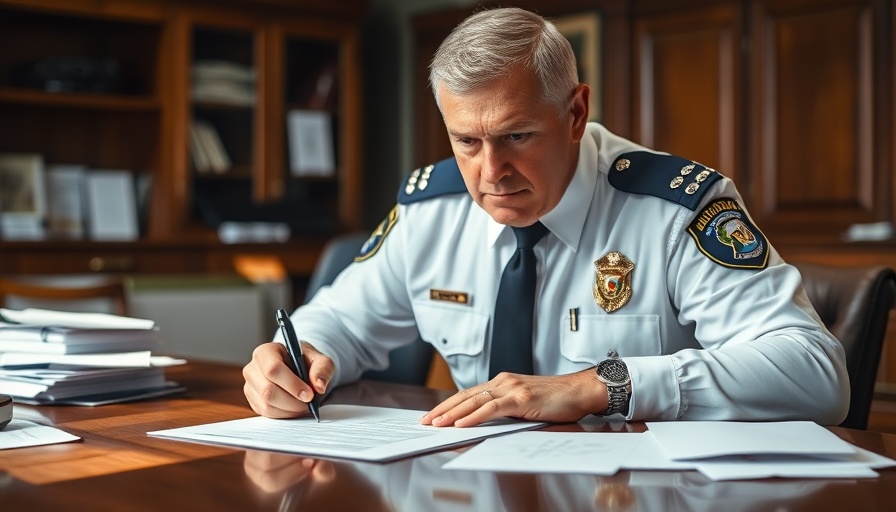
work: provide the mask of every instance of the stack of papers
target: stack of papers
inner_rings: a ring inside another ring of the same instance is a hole
[[[757,423],[721,422],[648,422],[648,431],[643,433],[563,432],[525,432],[489,439],[467,451],[445,465],[445,469],[489,471],[612,475],[621,469],[634,470],[696,470],[713,480],[725,480],[779,477],[792,478],[867,478],[879,476],[873,469],[896,466],[896,461],[849,444],[828,430],[811,422],[779,422]]]
[[[184,389],[165,378],[165,368],[186,361],[152,355],[152,350],[161,344],[159,328],[150,320],[95,313],[72,313],[37,309],[13,310],[0,308],[0,393],[10,395],[19,403],[95,405],[126,401],[172,393]]]

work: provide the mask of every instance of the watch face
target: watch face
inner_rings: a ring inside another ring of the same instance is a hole
[[[611,385],[622,386],[628,383],[630,379],[627,367],[624,362],[618,359],[609,359],[599,362],[597,369],[598,375],[604,379],[606,384]]]

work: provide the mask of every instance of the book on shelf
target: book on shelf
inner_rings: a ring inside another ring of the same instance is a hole
[[[308,101],[308,108],[312,110],[331,110],[335,108],[335,103],[337,75],[337,70],[335,65],[331,64],[323,67],[318,74],[314,84],[314,88]]]
[[[214,125],[208,122],[194,119],[191,124],[190,151],[196,170],[201,173],[213,172],[217,174],[223,174],[231,167],[232,162]]]
[[[10,395],[20,402],[42,404],[67,403],[83,405],[95,405],[133,400],[150,396],[159,396],[183,390],[177,383],[166,380],[165,371],[166,367],[186,363],[180,359],[152,355],[151,350],[160,345],[159,328],[150,320],[95,313],[75,313],[36,309],[16,310],[0,309],[4,322],[0,323],[0,393]]]
[[[46,234],[43,215],[38,215],[30,213],[0,212],[0,234],[4,240],[15,241],[32,241],[45,240]]]
[[[240,106],[252,106],[256,103],[255,84],[255,72],[253,68],[233,62],[216,60],[200,60],[193,63],[191,70],[192,78],[191,98],[195,101],[202,101],[222,103]]]
[[[47,166],[46,173],[47,213],[47,225],[50,238],[73,239],[82,239],[84,235],[84,215],[83,190],[86,165],[68,165],[56,164]]]
[[[85,197],[87,204],[88,232],[91,240],[106,241],[132,241],[139,238],[139,227],[134,176],[130,171],[120,170],[90,169],[85,176]]]

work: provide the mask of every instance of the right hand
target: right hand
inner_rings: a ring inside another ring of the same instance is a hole
[[[303,382],[292,370],[287,362],[289,355],[284,345],[276,342],[269,342],[259,346],[253,351],[252,360],[243,368],[243,375],[245,379],[244,392],[250,406],[257,414],[272,418],[290,418],[299,416],[308,412],[308,404],[314,397],[314,393],[324,394],[335,370],[333,361],[319,352],[310,344],[302,342],[304,355],[313,389]]]

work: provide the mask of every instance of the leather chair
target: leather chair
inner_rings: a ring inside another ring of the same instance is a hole
[[[840,426],[862,430],[866,429],[874,392],[874,388],[890,311],[896,300],[896,274],[893,269],[884,266],[838,267],[804,263],[794,263],[802,275],[803,283],[810,301],[826,326],[841,342],[845,351],[847,367],[851,388],[851,401],[847,417]]]
[[[418,337],[414,342],[394,350],[389,355],[389,366],[383,371],[366,371],[361,378],[374,380],[419,385],[426,385],[428,376],[434,353],[433,347]],[[354,233],[339,236],[331,240],[325,247],[309,281],[305,299],[306,304],[322,286],[329,285],[344,268],[350,264],[359,253],[362,246],[369,237],[369,233]]]
[[[105,303],[102,307],[112,313],[127,316],[129,309],[127,283],[123,278],[111,277],[97,280],[93,279],[87,281],[75,279],[57,278],[28,278],[0,277],[0,305],[6,306],[9,298],[14,297],[23,299],[27,302],[34,302],[35,307],[64,310],[77,308],[71,308],[75,301],[91,301],[98,299]]]

